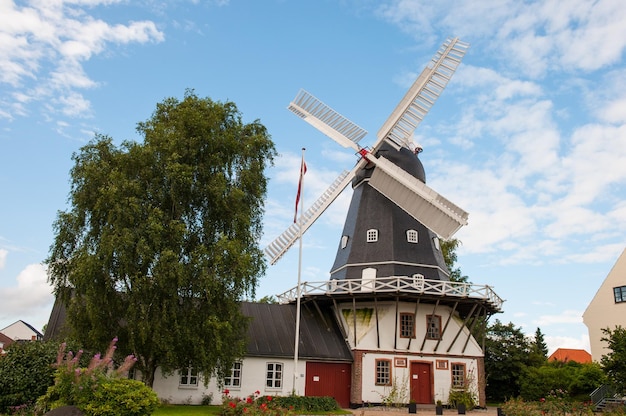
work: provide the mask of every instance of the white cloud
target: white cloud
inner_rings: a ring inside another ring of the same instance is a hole
[[[1,270],[5,267],[6,263],[7,255],[8,257],[8,251],[5,249],[1,249],[0,247],[0,270]]]
[[[36,319],[38,324],[47,320],[54,298],[51,287],[47,281],[47,275],[46,268],[40,264],[32,264],[25,267],[18,275],[16,279],[16,286],[0,287],[0,297],[3,301],[0,311],[0,321],[12,317],[18,317],[32,324],[31,320]]]
[[[11,1],[0,3],[0,87],[3,83],[8,91],[3,95],[13,97],[14,101],[4,100],[8,107],[1,116],[8,118],[24,114],[24,103],[31,101],[44,101],[61,96],[53,105],[46,108],[51,112],[58,111],[68,116],[87,115],[91,107],[80,91],[98,85],[84,72],[83,64],[92,57],[103,52],[111,44],[159,42],[165,38],[152,21],[139,21],[113,25],[88,15],[89,8],[109,5],[118,1],[95,0],[71,1],[58,0],[53,1],[31,1],[25,6],[17,5]]]
[[[557,315],[541,315],[534,323],[540,326],[546,326],[558,324],[569,324],[582,323],[582,312],[577,310],[566,310],[561,313]]]
[[[544,339],[548,348],[548,355],[552,354],[555,350],[559,348],[574,349],[582,349],[588,352],[591,352],[589,337],[587,333],[581,333],[579,337],[565,336],[552,336],[546,335]]]

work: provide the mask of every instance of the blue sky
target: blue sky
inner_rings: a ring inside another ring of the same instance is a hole
[[[236,103],[246,121],[260,120],[268,129],[281,156],[271,170],[263,247],[291,224],[301,148],[306,146],[305,206],[315,200],[343,169],[351,168],[357,158],[285,109],[302,87],[371,133],[360,144],[371,144],[373,136],[446,37],[457,36],[471,45],[463,63],[435,106],[416,131],[414,140],[422,145],[428,184],[470,213],[469,225],[459,231],[458,264],[474,283],[491,285],[506,302],[498,319],[518,325],[531,335],[540,326],[550,347],[590,348],[581,315],[626,244],[626,66],[626,11],[621,0],[520,1],[322,0],[311,2],[283,0],[233,1],[0,0],[0,321],[0,329],[20,319],[40,328],[47,322],[53,300],[42,263],[53,240],[52,224],[58,211],[66,209],[72,155],[98,132],[111,136],[117,141],[138,139],[134,126],[150,117],[157,103],[170,96],[182,98],[186,88],[193,88],[199,96]],[[305,282],[328,279],[350,197],[349,188],[305,235],[302,274]],[[292,249],[260,282],[256,297],[284,292],[297,283],[298,252]]]

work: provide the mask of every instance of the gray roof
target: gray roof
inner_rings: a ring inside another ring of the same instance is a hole
[[[242,305],[242,313],[253,318],[248,329],[247,355],[251,356],[282,357],[294,357],[296,311],[296,304],[269,304],[245,302]],[[299,357],[303,359],[329,361],[352,361],[352,355],[329,307],[318,309],[311,303],[306,303],[301,306]]]
[[[252,318],[248,328],[247,355],[262,357],[294,357],[296,304],[269,304],[246,302],[242,302],[241,306],[243,314]],[[310,302],[308,306],[302,305],[301,312],[299,358],[326,361],[352,361],[352,356],[331,312],[328,305],[323,312],[318,312]],[[53,308],[45,335],[47,339],[62,336],[63,326],[66,320],[66,309],[62,302],[57,297]]]

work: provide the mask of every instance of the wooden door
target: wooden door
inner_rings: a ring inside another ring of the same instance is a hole
[[[351,364],[341,363],[330,363],[306,362],[306,371],[305,396],[328,396],[333,397],[342,408],[348,408],[350,404],[351,368]]]
[[[433,404],[432,385],[432,374],[431,370],[432,366],[430,363],[418,362],[410,362],[410,399],[419,404]]]

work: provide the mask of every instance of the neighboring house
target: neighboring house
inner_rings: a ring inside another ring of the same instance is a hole
[[[2,355],[6,354],[6,348],[14,342],[13,340],[1,332],[0,333],[0,355]]]
[[[581,349],[573,349],[559,348],[549,356],[548,361],[555,361],[568,362],[570,361],[580,363],[592,363],[592,357],[590,353],[585,350]]]
[[[14,323],[0,330],[0,332],[7,336],[15,341],[37,341],[43,339],[43,335],[39,331],[29,324],[21,320],[19,320]]]
[[[583,314],[583,321],[588,328],[591,350],[593,361],[599,362],[602,356],[608,352],[606,342],[600,340],[606,335],[601,331],[604,329],[613,329],[617,326],[626,327],[626,249],[625,249],[603,282]]]

